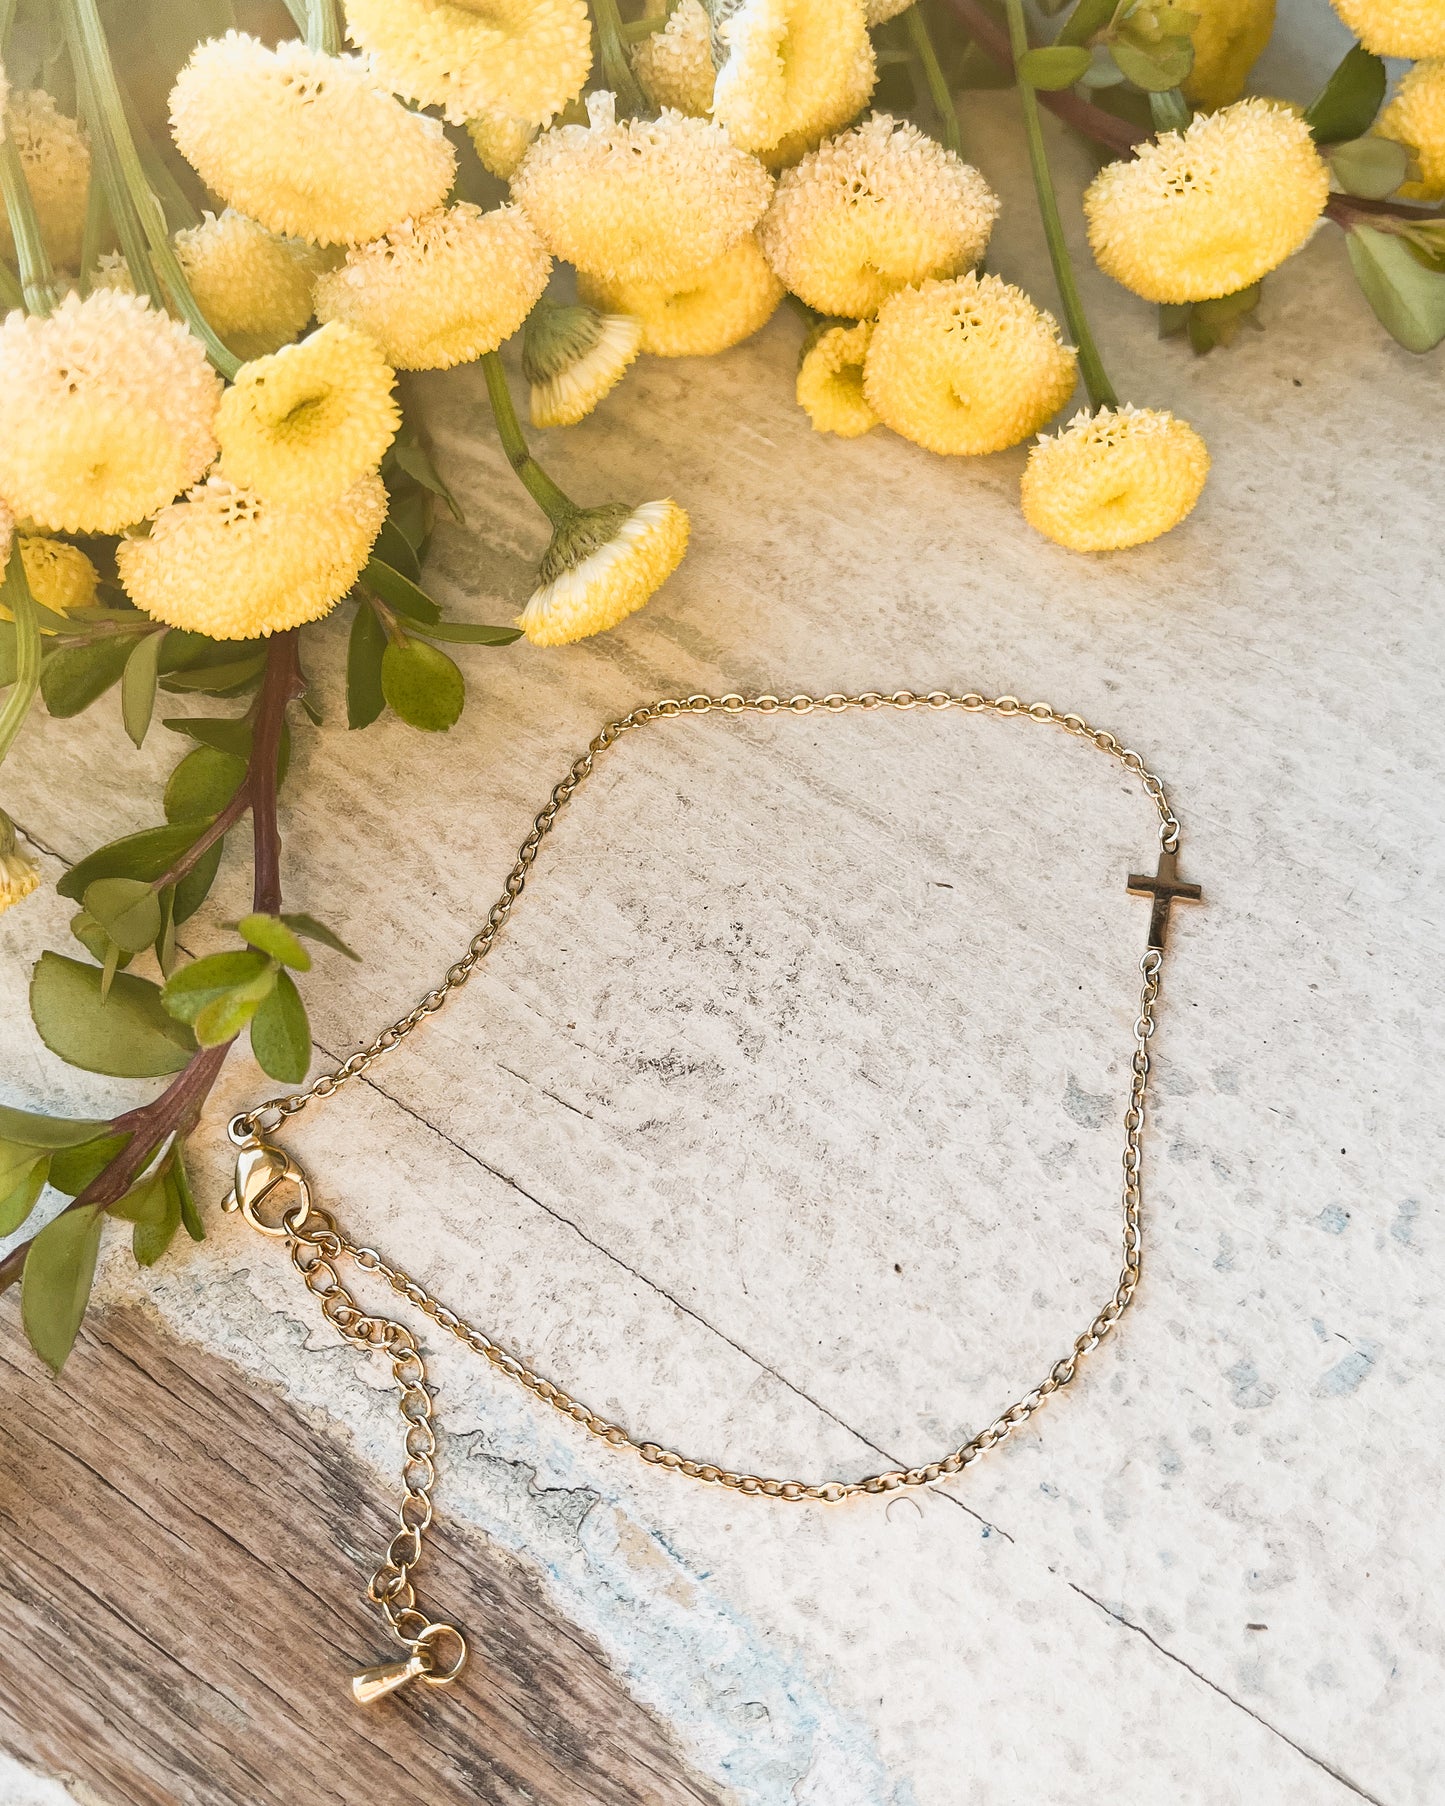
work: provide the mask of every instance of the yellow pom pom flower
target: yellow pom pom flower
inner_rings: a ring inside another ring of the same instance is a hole
[[[735,142],[775,167],[794,161],[829,133],[853,119],[867,103],[876,81],[876,66],[864,0],[742,0],[724,16],[720,7],[717,35],[726,54],[716,79],[713,115]]]
[[[533,125],[498,111],[475,115],[467,123],[468,132],[479,159],[488,172],[500,180],[509,181],[519,167],[537,133]]]
[[[296,339],[311,317],[313,275],[303,245],[280,238],[245,216],[228,209],[219,216],[206,212],[200,225],[177,232],[174,247],[201,312],[229,349],[242,358],[263,357]]]
[[[233,31],[199,45],[180,74],[169,100],[175,143],[211,191],[273,232],[326,245],[353,245],[375,239],[405,220],[439,206],[453,182],[456,157],[438,121],[410,111],[375,83],[357,57],[332,57],[289,39],[272,50],[253,37]]]
[[[642,324],[628,314],[600,312],[587,304],[563,305],[549,302],[544,296],[527,320],[523,343],[522,371],[530,387],[530,415],[533,426],[544,427],[574,424],[587,416],[620,380],[641,349]]]
[[[665,282],[711,263],[753,229],[770,203],[773,184],[762,164],[733,145],[718,125],[665,110],[657,120],[615,120],[613,95],[604,91],[588,96],[589,125],[554,128],[534,142],[512,184],[512,193],[552,253],[591,275],[615,282]]]
[[[1333,0],[1336,12],[1367,49],[1380,56],[1418,59],[1445,56],[1445,11],[1437,0]]]
[[[223,396],[217,418],[221,476],[269,500],[298,504],[334,499],[377,468],[400,423],[400,411],[392,395],[394,375],[372,339],[337,320],[322,326],[304,341],[243,365]]]
[[[1188,9],[1199,17],[1190,34],[1194,47],[1194,63],[1182,86],[1186,98],[1197,108],[1213,110],[1223,107],[1239,98],[1250,70],[1268,43],[1273,31],[1276,8],[1275,0],[1192,0]]]
[[[32,199],[46,247],[54,265],[74,269],[79,265],[92,159],[87,140],[77,122],[59,111],[53,98],[45,90],[14,90],[5,106],[1,136],[13,141]],[[0,206],[0,255],[14,257],[14,240],[4,208]]]
[[[860,437],[878,424],[878,417],[867,401],[863,386],[864,362],[873,331],[873,322],[864,320],[855,325],[832,325],[816,330],[805,344],[796,379],[796,400],[808,415],[816,431],[846,438]]]
[[[859,126],[830,139],[779,178],[776,196],[760,230],[764,254],[785,286],[820,313],[860,318],[874,313],[889,294],[930,277],[951,277],[974,265],[984,253],[1000,204],[982,175],[911,125],[877,114]]]
[[[700,0],[682,0],[669,17],[664,28],[642,39],[633,51],[633,67],[652,105],[703,118],[712,111],[716,73],[712,62],[709,19]],[[655,15],[662,10],[656,3],[648,10]]]
[[[1070,550],[1089,552],[1118,549],[1148,542],[1171,530],[1191,512],[1203,489],[1211,463],[1203,440],[1193,428],[1166,411],[1124,406],[1081,412],[1057,435],[1043,435],[1031,450],[1022,481],[1021,495],[1024,518],[1039,532]]]
[[[1040,428],[1067,401],[1076,380],[1076,354],[1061,342],[1057,322],[1018,289],[995,277],[970,274],[948,281],[930,281],[889,298],[880,310],[864,363],[864,397],[884,425],[927,449],[945,454],[982,454],[1012,446]]]
[[[546,286],[552,262],[531,224],[517,207],[508,206],[486,213],[471,203],[460,203],[394,229],[383,239],[350,252],[342,267],[319,278],[314,292],[318,319],[346,321],[375,340],[392,367],[404,369],[444,368],[471,361],[492,350],[519,328]]]
[[[632,315],[641,322],[641,350],[662,357],[709,356],[733,347],[766,325],[785,293],[762,253],[755,234],[750,234],[715,262],[669,283],[609,283],[579,272],[579,293],[593,305]]]
[[[558,528],[539,568],[540,584],[516,622],[529,641],[540,646],[557,646],[608,630],[643,606],[682,561],[691,528],[686,512],[670,498],[630,509],[622,504],[581,511],[570,522]]]
[[[0,809],[0,915],[35,892],[41,881],[38,863],[28,854],[20,850],[13,824],[7,814]]]
[[[0,489],[16,514],[52,531],[118,533],[161,506],[202,474],[215,456],[214,422],[221,387],[198,341],[184,327],[132,296],[101,290],[83,299],[71,294],[47,318],[11,313],[0,326]]]
[[[1141,147],[1135,159],[1106,165],[1083,196],[1090,242],[1100,268],[1145,300],[1178,303],[1215,298],[1249,287],[1301,247],[1312,234],[1329,194],[1329,174],[1301,115],[1285,106],[1263,99],[1247,99],[1217,113],[1198,116],[1184,132],[1168,132]]]
[[[1445,199],[1445,55],[1417,62],[1404,75],[1396,93],[1380,116],[1375,129],[1382,135],[1412,147],[1420,170],[1420,178],[1403,183],[1397,191],[1402,198],[1429,201]]]
[[[581,92],[592,64],[591,25],[584,0],[366,0],[346,0],[348,34],[369,56],[377,75],[391,90],[423,105],[439,107],[450,122],[460,124],[478,113],[501,112],[535,125],[544,124]]]
[[[138,607],[159,621],[227,641],[265,636],[323,617],[350,589],[366,563],[387,511],[387,494],[379,475],[369,474],[331,501],[299,505],[266,500],[214,477],[159,513],[145,533],[122,540],[116,550],[121,584]]]
[[[26,578],[33,599],[56,614],[67,615],[73,610],[95,604],[99,577],[95,566],[83,551],[68,542],[42,536],[21,534],[19,548]],[[12,610],[0,602],[0,619],[12,620]]]

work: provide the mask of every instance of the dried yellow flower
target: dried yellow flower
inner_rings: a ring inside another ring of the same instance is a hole
[[[363,243],[442,203],[455,175],[455,155],[438,121],[410,111],[377,85],[356,56],[331,57],[288,39],[272,50],[253,37],[233,31],[197,46],[170,95],[171,121],[176,144],[210,189],[273,232],[326,245]]]
[[[84,552],[68,542],[42,536],[22,534],[18,541],[25,575],[32,595],[37,602],[57,614],[68,615],[72,610],[91,606],[95,603],[99,576],[95,566]],[[11,609],[0,603],[0,619],[12,619]]]
[[[1123,407],[1081,412],[1056,435],[1043,435],[1030,452],[1021,487],[1023,516],[1036,530],[1068,549],[1089,552],[1124,548],[1151,541],[1180,523],[1195,506],[1209,473],[1210,459],[1203,440],[1193,428],[1166,411]]]
[[[642,323],[628,314],[600,312],[587,304],[563,305],[549,302],[544,296],[527,320],[523,343],[522,369],[530,388],[530,415],[533,426],[544,427],[574,424],[587,416],[620,380],[641,349]]]
[[[711,263],[753,229],[771,200],[773,181],[759,162],[733,145],[719,126],[666,109],[657,120],[615,120],[614,97],[605,91],[588,95],[589,125],[556,127],[534,142],[512,183],[512,193],[552,253],[590,274],[615,282],[665,282]]]
[[[343,320],[373,337],[392,367],[404,369],[444,368],[471,361],[496,348],[520,326],[546,286],[552,262],[524,213],[511,205],[486,213],[470,203],[460,203],[394,229],[383,239],[350,252],[341,268],[320,277],[315,288],[316,313],[322,321]]]
[[[137,606],[158,621],[225,640],[261,637],[321,618],[349,591],[364,566],[387,512],[387,495],[380,477],[369,473],[339,497],[305,506],[266,500],[214,477],[159,513],[145,534],[121,540],[116,553],[121,582]]]
[[[852,120],[867,103],[876,81],[876,67],[864,0],[736,0],[736,4],[717,8],[717,35],[726,54],[716,79],[713,115],[735,142],[776,167],[795,160],[827,134]]]
[[[1247,99],[1217,113],[1198,116],[1184,132],[1169,132],[1140,147],[1137,158],[1106,165],[1083,197],[1091,245],[1100,268],[1145,300],[1177,303],[1214,298],[1249,287],[1304,244],[1312,234],[1329,193],[1329,173],[1301,116],[1286,106],[1263,99]]]
[[[1191,0],[1188,9],[1199,17],[1190,34],[1194,47],[1194,63],[1182,86],[1186,98],[1199,109],[1218,109],[1236,100],[1242,92],[1248,73],[1268,43],[1275,23],[1276,0]]]
[[[72,293],[47,318],[11,313],[0,326],[0,489],[16,514],[52,531],[116,533],[160,507],[201,475],[215,456],[214,420],[221,387],[198,341],[184,327],[132,296],[101,290],[82,299]]]
[[[1429,201],[1445,199],[1445,55],[1419,61],[1405,72],[1397,91],[1380,116],[1375,127],[1380,134],[1412,147],[1420,170],[1420,178],[1403,183],[1397,191],[1402,198]]]
[[[634,509],[619,505],[586,510],[557,530],[539,569],[540,584],[517,621],[529,641],[540,646],[560,646],[609,629],[643,606],[683,559],[690,533],[687,513],[671,499],[646,503]]]
[[[737,344],[765,326],[783,297],[783,288],[763,256],[755,234],[748,235],[715,262],[670,283],[628,283],[604,281],[582,272],[578,278],[579,293],[591,304],[637,317],[642,327],[641,350],[653,355],[669,357],[713,355]]]
[[[877,114],[860,125],[827,141],[779,178],[776,196],[759,232],[764,253],[785,286],[819,312],[858,318],[874,314],[889,294],[930,277],[949,277],[974,265],[983,254],[999,210],[999,201],[981,174],[910,124]]]
[[[1438,0],[1333,0],[1336,12],[1367,49],[1379,55],[1417,59],[1445,55],[1445,10]]]
[[[995,277],[970,274],[948,281],[930,281],[889,298],[880,310],[865,360],[864,391],[868,403],[886,426],[932,451],[955,454],[978,454],[1009,448],[1040,428],[1067,400],[1075,383],[1075,351],[1061,343],[1056,321],[1019,290]]]
[[[658,108],[669,108],[692,116],[705,117],[712,111],[715,75],[711,52],[709,18],[700,0],[681,0],[662,29],[640,40],[633,53],[634,69],[649,99]],[[662,10],[656,4],[649,9],[654,15]]]
[[[519,167],[537,133],[534,125],[499,112],[489,112],[473,116],[467,123],[468,132],[479,159],[488,172],[500,180],[509,181]]]
[[[796,377],[795,397],[809,417],[815,430],[846,438],[860,437],[878,424],[878,417],[864,395],[863,377],[864,364],[874,324],[866,320],[854,325],[834,325],[816,330],[805,344]]]
[[[14,90],[4,105],[2,137],[13,142],[31,194],[46,247],[55,266],[73,269],[79,266],[90,176],[91,157],[88,142],[77,122],[59,111],[53,98],[45,90]],[[16,247],[4,207],[0,207],[0,255],[12,258]]]
[[[591,25],[585,0],[351,0],[345,0],[349,36],[369,56],[380,79],[395,92],[423,105],[439,107],[450,122],[459,124],[478,114],[499,112],[535,125],[544,124],[581,93],[592,62]]]

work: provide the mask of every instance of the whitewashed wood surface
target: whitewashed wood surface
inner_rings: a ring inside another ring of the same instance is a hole
[[[1022,452],[979,463],[937,461],[880,431],[851,445],[814,437],[789,395],[799,327],[788,315],[724,360],[644,364],[581,429],[539,437],[543,459],[582,500],[676,494],[694,513],[695,549],[660,599],[615,635],[570,651],[468,654],[477,694],[450,736],[343,729],[340,625],[318,658],[328,726],[302,733],[284,811],[287,900],[336,924],[365,962],[324,961],[306,992],[321,1045],[342,1056],[425,991],[483,917],[536,806],[601,720],[649,696],[695,690],[982,687],[1081,711],[1136,744],[1173,785],[1207,909],[1179,914],[1166,975],[1148,1156],[1147,1282],[1118,1339],[1010,1445],[933,1494],[825,1511],[743,1500],[670,1479],[603,1449],[463,1354],[434,1347],[444,1448],[440,1503],[517,1552],[677,1734],[695,1766],[752,1806],[978,1806],[1078,1802],[1425,1806],[1441,1788],[1439,935],[1441,927],[1438,555],[1440,369],[1385,342],[1347,276],[1341,236],[1330,227],[1267,286],[1266,330],[1204,360],[1154,338],[1151,311],[1091,276],[1086,285],[1121,388],[1191,418],[1211,443],[1216,471],[1194,519],[1155,548],[1084,562],[1032,538],[1015,509]],[[578,796],[494,956],[461,998],[367,1080],[299,1120],[292,1139],[328,1206],[565,1385],[648,1436],[758,1471],[855,1474],[950,1447],[1038,1378],[1108,1294],[1117,1260],[1116,1188],[1135,978],[1148,913],[1123,880],[1153,857],[1150,811],[1107,760],[1029,723],[916,716],[685,722],[629,739]],[[99,1298],[148,1298],[160,1320],[345,1430],[388,1494],[395,1486],[394,1418],[383,1380],[323,1333],[273,1249],[213,1211],[211,1240],[141,1276],[127,1258],[104,1263]],[[469,517],[438,531],[430,579],[469,618],[503,620],[526,589],[544,531],[497,450],[474,372],[424,383],[440,457]],[[116,825],[145,825],[176,742],[160,731],[134,755],[108,702],[82,723],[33,723],[8,774],[7,805],[61,868]],[[121,1105],[136,1089],[78,1077],[41,1050],[23,1014],[30,959],[64,940],[68,906],[48,894],[0,922],[8,1098],[71,1109]],[[1051,293],[1004,97],[976,103],[972,143],[1007,202],[990,266]],[[1297,95],[1343,42],[1323,4],[1298,4],[1268,72]],[[221,1121],[266,1084],[239,1058],[207,1123],[210,1196],[222,1189]],[[242,902],[235,873],[190,938],[204,952]],[[0,1772],[0,1799],[60,1798],[15,1769]]]

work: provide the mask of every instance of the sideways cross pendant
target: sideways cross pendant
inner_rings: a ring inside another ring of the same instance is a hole
[[[1166,940],[1171,906],[1174,901],[1202,902],[1203,894],[1200,885],[1180,881],[1177,872],[1177,852],[1162,848],[1159,858],[1157,874],[1153,877],[1137,874],[1129,875],[1127,888],[1132,894],[1151,895],[1154,899],[1149,932],[1149,948],[1163,951]]]

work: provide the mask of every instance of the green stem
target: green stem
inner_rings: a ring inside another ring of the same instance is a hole
[[[25,574],[18,533],[13,542],[0,591],[12,613],[16,632],[16,675],[0,714],[0,763],[4,760],[26,717],[38,691],[41,659],[41,638],[35,603]]]
[[[961,156],[962,142],[960,127],[952,95],[937,55],[927,23],[921,11],[920,0],[915,0],[904,15],[913,52],[922,70],[935,109],[940,117],[943,143],[948,149]]]
[[[98,170],[92,165],[88,187],[86,212],[83,230],[79,272],[81,294],[88,294],[92,277],[97,267],[103,239],[110,217],[103,180]]]
[[[581,511],[544,471],[529,451],[513,403],[505,371],[498,352],[492,351],[481,358],[490,403],[502,446],[514,471],[554,527],[565,526]]]
[[[1110,23],[1117,8],[1117,0],[1081,0],[1063,23],[1054,41],[1058,45],[1083,46]]]
[[[13,138],[7,135],[0,143],[0,187],[15,246],[24,306],[33,314],[48,314],[56,304],[58,297],[51,266],[22,164]]]
[[[646,110],[646,101],[635,75],[624,41],[624,28],[616,0],[591,0],[591,9],[597,30],[600,55],[605,80],[616,96],[620,114],[635,116]]]
[[[0,306],[7,311],[24,306],[23,293],[17,280],[5,263],[0,260]]]
[[[1039,211],[1067,323],[1078,348],[1079,367],[1093,408],[1116,407],[1119,400],[1106,372],[1083,307],[1071,258],[1067,250],[1057,198],[1048,164],[1037,97],[1033,88],[1020,74],[1017,78]],[[1021,0],[1005,0],[1015,69],[1030,47]]]
[[[128,127],[135,142],[148,185],[159,200],[171,230],[194,228],[200,224],[200,216],[146,130],[128,90],[117,76],[116,81]]]
[[[341,28],[334,0],[305,0],[306,42],[310,48],[332,56],[340,54],[342,47]]]

